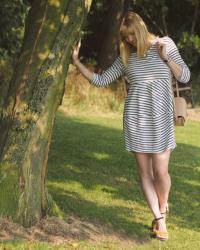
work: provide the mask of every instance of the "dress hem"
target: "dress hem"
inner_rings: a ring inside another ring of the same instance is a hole
[[[158,151],[154,151],[150,150],[152,151],[146,150],[137,150],[125,148],[125,150],[129,152],[142,153],[161,153],[167,150],[171,149],[171,153],[177,146],[177,144],[173,147],[168,147],[162,150]]]

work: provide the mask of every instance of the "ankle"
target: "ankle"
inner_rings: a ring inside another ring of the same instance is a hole
[[[164,231],[168,230],[167,229],[165,221],[165,218],[163,217],[164,218],[157,221],[158,230]]]
[[[161,216],[166,217],[167,212],[166,209],[160,209],[160,212]]]
[[[167,203],[164,205],[160,206],[160,211],[161,215],[166,215],[164,214],[168,213],[169,209],[168,207],[168,203]]]

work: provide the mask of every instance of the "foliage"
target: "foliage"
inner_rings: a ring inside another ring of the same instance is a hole
[[[103,112],[108,111],[121,111],[123,107],[125,95],[125,87],[124,82],[120,80],[116,81],[109,86],[104,88],[100,88],[96,87],[89,83],[87,79],[83,77],[73,65],[70,65],[68,76],[65,83],[67,83],[65,92],[67,97],[63,100],[64,104],[69,108],[75,106],[81,110],[86,110],[92,108],[94,112],[98,110]],[[94,70],[92,66],[89,66],[91,70]]]
[[[0,82],[0,89],[1,93],[0,98],[0,104],[2,103],[3,99],[4,93],[6,93],[8,84],[4,84],[8,82],[9,82],[13,73],[13,62],[12,58],[8,55],[8,51],[4,49],[0,48]]]
[[[174,39],[177,44],[179,43],[183,57],[190,66],[192,71],[198,69],[200,64],[199,53],[196,53],[198,45],[197,39],[200,35],[200,26],[198,25],[200,18],[200,11],[195,19],[194,15],[195,9],[199,8],[198,0],[179,0],[175,2],[174,1],[158,0],[154,1],[142,0],[129,0],[130,3],[135,3],[142,7],[142,11],[141,15],[145,18],[151,31],[157,34],[163,35],[168,34]],[[1,34],[0,43],[0,57],[5,59],[8,57],[12,57],[12,62],[13,64],[18,53],[19,53],[23,37],[25,18],[30,7],[32,1],[28,0],[15,0],[13,1],[1,0],[0,21],[1,24],[0,29]],[[83,30],[81,54],[85,62],[92,59],[94,66],[95,64],[95,59],[97,62],[99,52],[101,49],[107,24],[105,20],[109,7],[110,1],[102,0],[93,0],[92,6]],[[194,34],[191,35],[191,27],[194,22]]]
[[[1,94],[0,99],[0,107],[3,101],[3,97],[7,91],[8,83],[11,79],[16,62],[19,55],[22,42],[24,34],[24,30],[25,20],[27,14],[30,7],[30,1],[26,0],[22,1],[23,0],[12,0],[14,1],[1,0],[0,17],[0,35],[1,33],[0,40],[0,90]]]
[[[196,35],[191,35],[187,32],[183,32],[182,36],[178,44],[179,47],[183,53],[185,57],[185,59],[188,63],[190,67],[192,67],[196,66],[200,64],[200,36]]]
[[[0,24],[1,22],[0,29],[1,36],[0,39],[0,57],[8,57],[6,56],[12,57],[19,53],[23,37],[24,29],[25,18],[29,9],[30,5],[28,1],[16,0],[11,1],[3,0],[1,1],[0,18]]]
[[[186,63],[190,65],[192,71],[196,70],[200,64],[200,57],[198,52],[194,57],[194,60],[192,60],[192,56],[197,49],[197,43],[195,39],[200,36],[200,27],[198,24],[200,21],[200,10],[195,18],[194,12],[198,8],[198,0],[179,0],[175,2],[174,1],[158,0],[154,1],[144,0],[130,0],[134,5],[135,3],[141,7],[139,13],[145,20],[148,25],[150,31],[161,36],[165,35],[169,35],[177,44],[180,43],[181,47],[181,53]],[[91,10],[88,16],[88,20],[87,24],[85,28],[86,35],[83,39],[81,54],[84,58],[94,58],[98,61],[98,55],[101,48],[102,41],[104,38],[105,30],[107,23],[104,22],[104,16],[106,15],[108,7],[110,1],[106,1],[94,0]],[[189,40],[183,42],[183,38],[185,33],[192,36],[193,41]],[[192,31],[192,26],[194,23],[194,33],[191,35]]]

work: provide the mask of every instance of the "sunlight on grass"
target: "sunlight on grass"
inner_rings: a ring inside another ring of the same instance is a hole
[[[54,133],[54,141],[51,147],[49,162],[49,188],[53,196],[65,213],[74,213],[84,219],[96,220],[112,226],[116,232],[123,230],[128,236],[140,241],[144,241],[142,245],[136,244],[133,248],[128,244],[124,249],[160,249],[194,249],[197,245],[199,234],[198,230],[199,226],[197,221],[199,202],[199,190],[200,136],[198,131],[200,131],[200,122],[188,121],[184,128],[176,127],[176,138],[178,146],[173,152],[170,163],[170,170],[172,178],[172,190],[170,200],[170,216],[168,220],[170,239],[167,243],[161,243],[156,240],[150,240],[148,234],[152,216],[147,207],[139,186],[137,170],[135,161],[131,155],[124,151],[122,125],[122,115],[112,116],[90,114],[68,115],[61,112],[57,116],[57,121]],[[109,249],[123,249],[107,242]],[[86,240],[82,249],[90,249],[88,246],[93,246]],[[103,241],[100,248],[96,245],[92,249],[103,249]],[[54,175],[55,171],[53,166],[58,163],[56,173],[56,178]],[[59,152],[66,148],[65,156]],[[187,248],[189,245],[189,240],[191,248]]]
[[[50,243],[35,242],[31,243],[15,242],[2,245],[2,249],[15,250],[30,249],[37,250],[55,249],[62,250],[66,249],[95,250],[109,249],[118,250],[136,250],[145,249],[149,250],[158,249],[183,250],[198,249],[200,235],[199,230],[199,197],[200,157],[200,122],[188,121],[185,127],[176,127],[176,134],[177,148],[173,151],[170,163],[170,172],[172,179],[172,188],[169,201],[170,211],[168,222],[168,227],[170,238],[169,242],[162,242],[149,238],[149,227],[153,218],[147,206],[140,188],[138,175],[135,161],[131,154],[127,153],[124,148],[122,125],[122,115],[116,113],[112,115],[104,114],[72,113],[68,114],[60,111],[57,115],[48,162],[48,188],[56,203],[66,215],[75,215],[84,220],[105,225],[105,227],[111,227],[116,236],[103,238],[94,242],[89,239],[74,239],[73,243],[60,244],[56,246]]]
[[[97,160],[108,159],[109,157],[109,155],[104,153],[92,152],[91,152],[90,156],[96,158]]]

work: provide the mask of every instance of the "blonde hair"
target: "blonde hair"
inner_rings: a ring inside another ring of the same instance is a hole
[[[146,25],[140,16],[136,13],[128,11],[124,16],[122,20],[122,22],[120,26],[119,37],[119,45],[120,55],[124,64],[126,65],[128,64],[128,60],[131,52],[131,47],[133,47],[126,42],[126,37],[130,34],[135,34],[135,35],[137,42],[137,56],[140,58],[144,56],[150,47],[151,46],[151,42],[155,37],[155,35],[151,34],[148,30]]]

